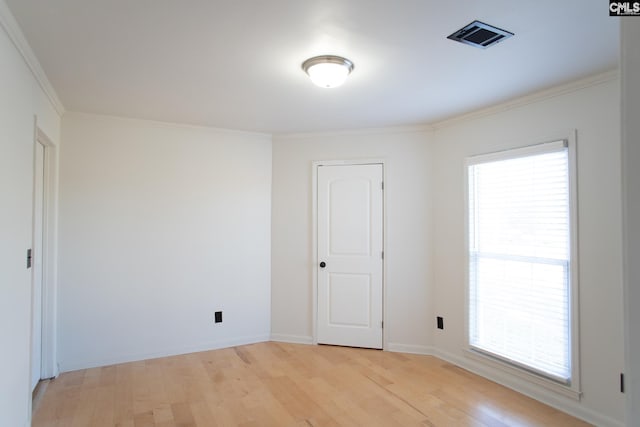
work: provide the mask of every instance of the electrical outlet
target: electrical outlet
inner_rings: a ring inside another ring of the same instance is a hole
[[[216,311],[214,314],[214,323],[222,323],[222,311]]]
[[[443,321],[443,317],[438,316],[437,319],[437,328],[443,330],[444,328]]]

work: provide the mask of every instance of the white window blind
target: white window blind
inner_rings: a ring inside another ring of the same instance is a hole
[[[472,348],[542,375],[567,384],[571,382],[570,211],[569,161],[568,150],[564,140],[521,149],[471,158],[468,167],[469,193],[469,341]]]

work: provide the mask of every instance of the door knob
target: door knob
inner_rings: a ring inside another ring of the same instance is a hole
[[[325,268],[326,267],[326,263],[323,261],[324,262],[320,262],[319,266],[322,268]]]

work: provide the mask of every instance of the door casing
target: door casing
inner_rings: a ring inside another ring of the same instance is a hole
[[[36,117],[34,129],[34,144],[41,144],[44,148],[44,172],[42,238],[42,313],[41,320],[42,324],[41,365],[41,378],[53,378],[58,376],[59,372],[57,357],[57,274],[56,268],[57,262],[57,202],[58,182],[57,178],[58,158],[58,146],[38,126]],[[32,360],[32,348],[29,354],[29,360]],[[31,315],[31,322],[34,316],[33,311]],[[30,334],[34,333],[32,326]]]
[[[42,377],[42,326],[43,278],[44,243],[46,214],[45,206],[46,202],[46,187],[48,180],[46,174],[46,147],[37,140],[34,146],[34,170],[32,242],[31,255],[32,297],[31,312],[32,316],[31,333],[31,374],[30,385],[32,392]]]
[[[334,160],[316,161],[312,162],[312,221],[311,258],[308,263],[311,265],[312,283],[312,344],[318,345],[317,333],[318,323],[318,276],[316,267],[319,263],[318,254],[318,219],[317,215],[318,203],[318,166],[346,165],[357,165],[378,164],[382,165],[384,189],[382,196],[383,200],[383,222],[382,226],[383,244],[383,250],[384,256],[382,262],[383,271],[382,274],[382,306],[383,313],[382,313],[384,325],[382,334],[383,346],[383,350],[387,350],[388,334],[387,332],[388,328],[386,304],[387,298],[386,273],[387,247],[386,249],[387,223],[386,195],[388,191],[388,187],[386,183],[386,178],[388,170],[388,161],[381,159],[353,159],[349,160]]]

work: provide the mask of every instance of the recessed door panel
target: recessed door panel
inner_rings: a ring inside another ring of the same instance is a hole
[[[371,276],[367,274],[352,274],[336,273],[329,276],[329,322],[331,326],[363,327],[367,328],[371,326],[370,299],[371,301]]]
[[[329,245],[330,255],[355,255],[368,256],[371,252],[370,230],[371,184],[368,179],[337,179],[329,183],[329,193],[330,197],[329,208]]]

